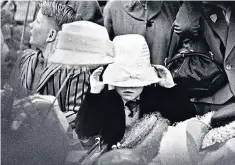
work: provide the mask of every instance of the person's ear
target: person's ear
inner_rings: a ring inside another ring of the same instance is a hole
[[[55,41],[57,35],[57,31],[54,29],[50,29],[49,35],[48,36],[46,40],[46,42],[50,43]]]

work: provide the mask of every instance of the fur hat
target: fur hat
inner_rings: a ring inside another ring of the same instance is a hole
[[[149,49],[145,40],[143,36],[136,34],[130,34],[118,36],[114,38],[113,42],[115,49],[115,54],[116,56],[113,64],[110,64],[106,69],[103,75],[103,79],[104,83],[115,86],[124,87],[137,87],[146,86],[158,82],[159,78],[156,73],[154,67],[151,66],[150,61],[150,54]]]
[[[58,63],[68,65],[90,66],[103,65],[109,64],[113,62],[114,53],[113,49],[113,45],[112,41],[110,41],[108,33],[105,27],[99,25],[88,21],[79,21],[70,23],[63,25],[62,30],[58,34],[55,44],[55,49],[52,54],[48,60],[48,62],[53,63]]]

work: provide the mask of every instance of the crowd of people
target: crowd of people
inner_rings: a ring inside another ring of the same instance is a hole
[[[6,22],[14,21],[13,13],[18,9],[14,1],[8,0],[1,3],[1,66],[2,74],[1,78],[2,164],[22,164],[28,165],[35,164],[63,164],[67,165],[78,164],[107,165],[105,164],[140,165],[206,164],[231,165],[235,164],[235,29],[235,13],[234,2],[200,1],[119,1],[115,0],[103,1],[69,1],[45,0],[34,2],[39,6],[35,8],[35,17],[33,21],[24,21],[25,25],[19,33],[23,33],[21,40],[13,38],[17,32],[13,31],[7,33]],[[14,29],[13,22],[11,28]]]

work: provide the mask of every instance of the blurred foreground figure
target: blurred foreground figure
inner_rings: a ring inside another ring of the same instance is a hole
[[[1,27],[4,34],[5,40],[7,44],[11,50],[12,51],[10,57],[12,58],[16,58],[13,60],[16,60],[17,56],[16,52],[19,51],[21,45],[23,49],[25,49],[29,48],[30,29],[28,25],[28,23],[33,21],[34,19],[36,8],[36,3],[34,2],[30,2],[29,5],[29,12],[27,18],[26,24],[24,25],[24,21],[26,16],[26,12],[28,3],[27,1],[23,1],[6,0],[8,1],[3,1],[1,4]],[[24,26],[25,26],[24,38],[23,39],[22,46],[21,44],[22,34],[24,30]]]
[[[31,96],[18,100],[14,100],[14,106],[5,106],[6,103],[10,103],[7,97],[12,96],[7,93],[3,93],[8,91],[1,91],[1,96],[2,100],[4,100],[2,108],[2,118],[2,132],[1,130],[2,144],[1,150],[2,152],[2,157],[1,162],[5,165],[20,165],[18,164],[31,165],[33,164],[38,165],[50,165],[63,164],[66,158],[68,152],[69,142],[69,133],[71,129],[68,124],[59,107],[57,101],[52,108],[52,103],[55,98],[52,96],[45,96],[37,95]]]
[[[1,36],[1,86],[3,85],[8,78],[9,76],[9,69],[8,64],[5,60],[8,53],[9,53],[9,49],[6,43],[5,43],[3,35],[1,30],[0,38]]]
[[[6,46],[5,45],[3,49],[4,51],[7,45],[8,49],[9,48],[7,53],[5,52],[2,53],[1,63],[2,65],[6,65],[6,70],[2,70],[2,77],[9,78],[9,75],[10,76],[14,66],[17,65],[17,61],[20,58],[18,52],[20,50],[20,46],[24,49],[30,48],[29,47],[29,39],[30,35],[29,32],[29,28],[30,27],[26,26],[23,40],[22,35],[24,27],[23,22],[15,19],[15,17],[19,8],[19,6],[17,2],[10,0],[9,1],[5,1],[1,2],[1,30],[2,34],[1,38],[4,42]],[[21,46],[21,38],[23,42]],[[21,16],[25,18],[25,15]]]
[[[167,132],[163,136],[160,145],[159,153],[152,161],[149,165],[163,164],[164,165],[179,165],[183,164],[198,165],[235,165],[235,158],[235,120],[233,120],[226,125],[215,128],[211,128],[212,124],[214,121],[214,117],[218,115],[217,112],[211,112],[200,118],[192,118],[183,122],[176,124],[178,125],[168,127]],[[235,113],[235,109],[233,109],[234,114]]]
[[[61,110],[58,103],[54,96],[45,96],[37,94],[29,96],[21,92],[18,85],[19,81],[14,76],[16,75],[10,75],[10,79],[4,79],[4,84],[2,81],[1,94],[1,140],[2,144],[1,149],[2,152],[1,163],[5,165],[17,165],[21,164],[28,165],[54,165],[67,163],[70,165],[71,161],[69,154],[76,149],[76,157],[79,158],[84,153],[84,149],[80,144],[78,140],[73,139],[73,135],[72,130],[69,124]]]

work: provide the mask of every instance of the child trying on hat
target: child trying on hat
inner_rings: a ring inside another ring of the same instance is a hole
[[[144,115],[151,114],[158,111],[163,117],[169,120],[171,124],[182,121],[195,116],[195,108],[188,98],[185,89],[175,84],[171,75],[170,71],[163,66],[159,65],[151,66],[150,59],[149,49],[145,40],[141,35],[135,34],[116,36],[113,41],[116,56],[113,63],[108,65],[106,69],[100,67],[94,71],[90,77],[90,90],[81,106],[76,119],[76,131],[79,138],[86,138],[98,135],[100,135],[104,141],[109,147],[121,141],[125,133],[132,125],[140,120]],[[111,89],[104,88],[106,83],[107,84],[114,89]],[[103,69],[104,71],[102,76]]]

